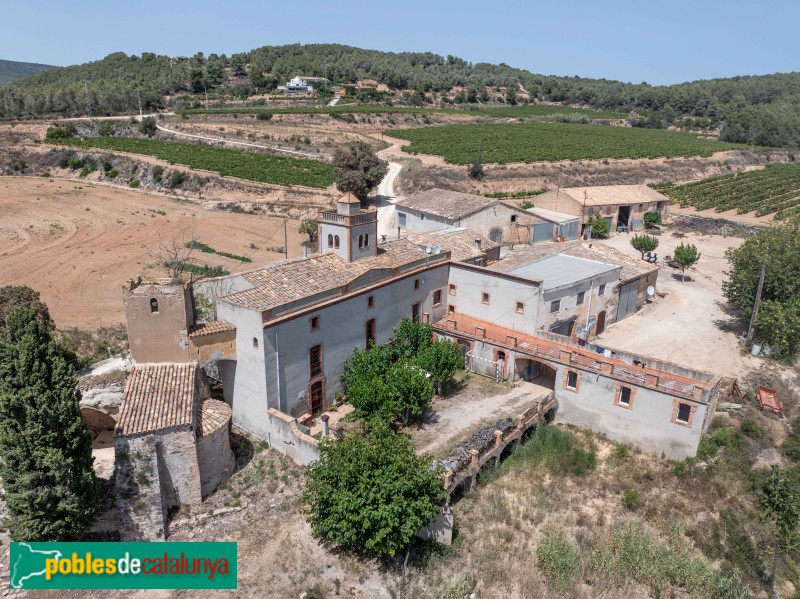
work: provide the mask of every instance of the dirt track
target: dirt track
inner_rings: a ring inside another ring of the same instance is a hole
[[[228,258],[194,251],[192,261],[201,264],[220,265],[229,270],[241,270],[284,257],[266,248],[284,246],[283,219],[258,215],[236,214],[204,209],[198,204],[127,190],[33,177],[0,177],[0,285],[24,283],[40,291],[59,327],[75,326],[88,329],[120,323],[124,320],[121,290],[123,284],[137,275],[165,276],[148,250],[160,240],[185,235],[187,241],[193,232],[196,239],[220,251],[251,257],[252,264],[242,264]],[[289,256],[302,254],[300,243],[306,238],[297,233],[297,222],[288,221]]]

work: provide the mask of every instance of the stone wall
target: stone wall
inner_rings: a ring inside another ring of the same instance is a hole
[[[197,456],[200,472],[201,492],[204,499],[221,483],[232,475],[236,467],[236,461],[230,446],[229,433],[231,419],[229,410],[227,421],[215,430],[203,434],[197,441]]]
[[[164,541],[165,513],[162,506],[159,472],[155,434],[133,438],[119,437],[115,438],[115,485],[120,537],[120,541]]]
[[[186,430],[157,433],[158,466],[161,483],[162,502],[165,512],[182,504],[199,505],[202,499],[199,464],[194,430]]]

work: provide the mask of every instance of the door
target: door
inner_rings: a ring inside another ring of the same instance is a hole
[[[501,244],[502,242],[502,230],[497,228],[495,228],[490,231],[490,237],[491,241],[496,242],[494,243]]]
[[[617,321],[621,320],[636,310],[636,303],[638,288],[638,281],[633,281],[624,285],[620,288],[619,303],[618,308]]]
[[[606,315],[606,311],[600,311],[597,316],[597,321],[595,334],[598,335],[602,334],[604,332]]]
[[[416,303],[412,305],[412,321],[415,322],[419,322],[420,316],[420,303]]]
[[[322,381],[316,381],[311,386],[310,391],[311,413],[314,414],[320,414],[324,409],[324,386]]]
[[[532,242],[535,243],[545,241],[553,241],[555,232],[555,227],[554,223],[538,223],[534,225]]]

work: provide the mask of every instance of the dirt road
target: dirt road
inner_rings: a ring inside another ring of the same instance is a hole
[[[252,263],[244,263],[214,254],[195,252],[191,260],[200,264],[219,265],[233,272],[283,258],[283,254],[268,249],[283,246],[283,219],[259,215],[237,214],[204,209],[201,205],[184,200],[179,201],[135,191],[33,177],[0,177],[0,284],[29,285],[41,293],[59,327],[75,326],[90,329],[117,324],[124,320],[121,292],[122,284],[138,275],[165,276],[151,253],[159,238],[170,239],[174,236],[191,236],[217,250],[252,258]],[[301,237],[293,221],[288,228],[290,256],[302,255]]]

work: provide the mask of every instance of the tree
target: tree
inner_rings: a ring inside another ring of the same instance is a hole
[[[183,231],[180,240],[177,235],[167,240],[163,239],[159,232],[159,241],[155,248],[148,251],[155,260],[157,265],[164,269],[172,280],[181,280],[182,276],[186,269],[194,250],[198,246],[193,234],[190,234],[188,241],[186,239],[186,231]]]
[[[438,395],[443,395],[443,384],[454,376],[456,372],[465,367],[463,351],[459,345],[446,339],[438,339],[429,346],[421,350],[416,363],[430,374],[436,386]]]
[[[92,466],[91,442],[81,416],[75,371],[68,352],[58,345],[34,310],[16,309],[6,318],[7,329],[0,342],[0,470],[9,517],[7,524],[12,538],[17,541],[75,540],[92,524],[98,507],[98,489]]]
[[[722,283],[723,293],[730,304],[739,312],[742,322],[748,323],[753,309],[763,259],[768,260],[762,292],[762,300],[755,326],[758,335],[780,355],[786,357],[795,353],[800,345],[800,242],[800,228],[796,225],[784,225],[779,227],[769,227],[748,238],[737,248],[729,249],[725,254],[729,264],[728,279]]]
[[[147,136],[152,137],[157,131],[157,124],[155,118],[149,116],[143,118],[140,124],[140,132]]]
[[[661,213],[657,211],[653,211],[644,213],[644,221],[645,227],[649,229],[662,224],[662,220]]]
[[[480,180],[484,178],[485,174],[481,160],[480,154],[478,154],[475,159],[468,167],[468,175],[471,179]]]
[[[386,423],[394,419],[402,420],[407,426],[411,418],[420,418],[430,405],[434,392],[432,384],[423,371],[412,362],[402,360],[383,371],[356,379],[347,390],[348,401],[354,408],[354,413],[356,417],[367,422],[375,420]]]
[[[800,517],[800,497],[796,484],[788,474],[777,466],[773,466],[770,474],[763,486],[761,503],[763,516],[771,520],[775,526],[775,534],[772,576],[773,594],[775,589],[777,574],[777,567],[782,544],[785,551],[798,546],[797,528]]]
[[[595,238],[607,238],[609,235],[608,223],[599,212],[588,222],[592,227],[591,237]]]
[[[432,468],[430,456],[418,456],[412,443],[407,437],[394,434],[385,427],[372,428],[368,438],[354,434],[338,441],[321,440],[320,458],[309,466],[302,500],[305,505],[304,511],[315,535],[340,547],[361,553],[393,556],[408,545],[420,528],[428,523],[438,512],[445,496],[440,468]]]
[[[644,253],[654,251],[659,245],[659,241],[656,237],[645,234],[641,235],[635,234],[630,243],[634,249],[641,252],[642,259],[644,259]]]
[[[337,187],[342,193],[351,192],[360,200],[362,205],[366,205],[370,192],[377,187],[388,171],[388,163],[378,158],[369,145],[362,141],[358,141],[336,150],[333,159],[333,165],[335,170]]]
[[[4,286],[0,288],[0,336],[6,333],[6,318],[13,311],[18,308],[25,308],[34,311],[38,319],[49,332],[55,330],[55,325],[49,313],[47,305],[40,300],[40,293],[27,286]]]
[[[316,248],[318,233],[318,222],[314,219],[303,219],[298,228],[298,233],[308,235],[308,246]]]
[[[433,342],[433,329],[430,324],[415,322],[407,317],[403,317],[399,326],[393,329],[394,338],[393,345],[394,351],[400,356],[413,361],[423,350],[431,346]]]
[[[681,269],[682,273],[682,281],[685,281],[685,269],[690,267],[697,263],[701,256],[695,245],[681,243],[675,250],[673,257],[673,259]]]
[[[340,380],[343,387],[348,391],[359,380],[376,377],[380,378],[391,366],[395,360],[395,355],[392,347],[384,345],[362,350],[355,349],[353,353],[345,362]]]
[[[516,85],[511,85],[507,87],[506,96],[505,96],[507,104],[516,105],[517,103],[517,92]]]

